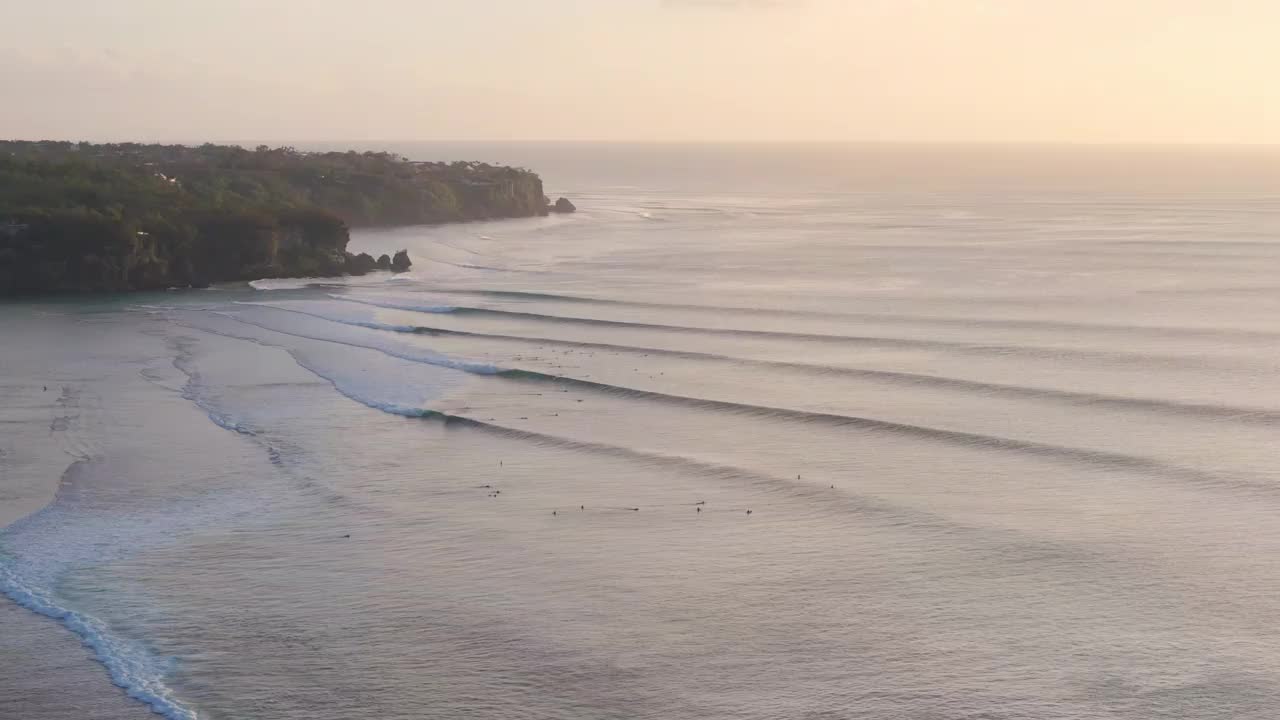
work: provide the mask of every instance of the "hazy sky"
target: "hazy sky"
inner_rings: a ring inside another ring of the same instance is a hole
[[[168,140],[537,140],[996,141],[1280,143],[1280,0],[0,0],[0,137]]]

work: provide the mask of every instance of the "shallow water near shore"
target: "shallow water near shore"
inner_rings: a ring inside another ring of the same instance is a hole
[[[352,252],[410,250],[411,273],[317,280],[276,280],[197,291],[0,305],[0,594],[0,718],[323,718],[1270,718],[1280,697],[1280,464],[1280,162],[1237,151],[878,149],[420,145],[389,148],[416,157],[528,165],[581,209],[572,216],[353,233]]]

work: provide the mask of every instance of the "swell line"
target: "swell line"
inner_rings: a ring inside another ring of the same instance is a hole
[[[1140,362],[1148,366],[1154,362],[1168,365],[1189,364],[1203,368],[1203,361],[1195,358],[1152,354],[1019,345],[985,344],[922,339],[759,330],[736,328],[716,328],[562,316],[485,308],[455,307],[448,311],[438,310],[425,312],[445,313],[461,316],[490,316],[528,319],[546,323],[613,327],[701,335],[714,335],[814,342],[939,350],[983,354],[1013,354],[1044,358],[1060,358],[1101,359],[1111,361]],[[431,332],[431,328],[350,321],[304,312],[330,321],[401,332]],[[413,307],[359,300],[353,302],[396,310],[416,311]],[[265,306],[286,309],[266,303],[257,303]]]
[[[436,354],[425,356],[421,354],[399,354],[381,347],[347,342],[331,338],[284,330],[254,322],[234,313],[226,312],[214,312],[214,314],[269,331],[300,338],[375,350],[390,356],[421,363],[463,371],[479,375],[493,375],[501,370],[488,364],[456,359]],[[298,314],[344,325],[397,332],[417,332],[412,328],[405,328],[374,323],[340,320],[302,310],[257,303],[239,303],[247,305],[254,305],[280,311]]]
[[[423,305],[415,303],[406,303],[402,304],[392,303],[380,303],[365,299],[358,298],[336,293],[329,293],[328,297],[341,301],[388,309],[392,309],[426,313],[445,314],[457,312],[458,307],[450,305]]]
[[[1266,409],[1121,396],[1018,385],[1011,385],[924,374],[747,358],[720,354],[626,345],[420,327],[415,330],[420,334],[462,337],[631,353],[642,355],[660,355],[678,358],[782,369],[824,376],[841,376],[879,381],[917,387],[924,386],[970,392],[983,395],[1000,395],[1032,400],[1057,400],[1079,405],[1103,406],[1208,419],[1267,425],[1280,424],[1280,412]]]
[[[477,374],[517,381],[559,384],[621,397],[646,400],[772,419],[780,419],[864,430],[914,438],[968,448],[990,449],[1088,466],[1128,470],[1159,478],[1172,478],[1208,488],[1248,488],[1270,492],[1280,490],[1277,486],[1241,478],[1231,479],[1191,468],[1133,455],[1024,440],[851,415],[810,411],[702,398],[639,389],[521,369],[497,369]],[[393,351],[380,347],[300,334],[268,327],[234,316],[228,316],[241,322],[282,334],[372,350],[404,360],[437,364],[428,360],[418,360],[414,354]],[[464,364],[450,366],[465,371]]]
[[[1053,330],[1131,334],[1138,333],[1165,336],[1174,335],[1200,337],[1218,337],[1272,341],[1280,340],[1280,333],[1236,328],[1159,326],[1128,324],[1104,324],[1055,320],[953,317],[903,314],[899,313],[839,312],[812,310],[636,301],[516,291],[446,289],[438,291],[443,294],[456,294],[519,300],[542,301],[666,310],[685,310],[748,315],[752,316],[805,317],[852,321],[897,323],[906,325],[971,327],[1022,330]],[[391,309],[433,312],[410,303],[399,304],[393,301],[381,301],[340,294],[330,294],[331,298]],[[513,314],[521,312],[484,308],[459,307],[463,313],[479,310]]]
[[[1109,553],[1073,544],[1064,544],[1012,529],[967,523],[925,510],[920,510],[845,489],[829,490],[815,485],[723,464],[602,443],[583,441],[481,421],[473,418],[416,407],[387,403],[364,397],[344,386],[341,381],[312,366],[296,352],[286,347],[277,346],[286,351],[298,365],[326,381],[340,394],[371,409],[408,418],[433,421],[551,447],[615,457],[695,473],[702,477],[747,484],[769,495],[820,501],[825,508],[859,514],[886,526],[931,529],[952,540],[965,539],[1009,562],[1043,562],[1047,560],[1097,564],[1116,562]],[[259,340],[243,338],[252,342],[266,344]]]
[[[381,402],[364,397],[345,388],[340,381],[312,366],[291,349],[283,348],[300,366],[331,384],[337,392],[354,401],[378,411],[407,418],[441,422],[447,426],[471,428],[501,437],[533,443],[541,446],[600,455],[691,473],[710,479],[740,483],[745,481],[751,486],[768,493],[838,500],[844,509],[866,514],[883,516],[897,525],[907,524],[953,532],[958,530],[979,531],[976,527],[967,526],[934,514],[910,509],[846,490],[833,494],[813,484],[794,481],[738,467],[604,443],[572,439],[551,434],[516,428],[431,409]]]
[[[917,386],[923,385],[983,394],[997,394],[1024,399],[1040,400],[1051,399],[1082,405],[1096,405],[1217,420],[1268,425],[1280,423],[1280,412],[1266,409],[1203,403],[1194,403],[992,383],[933,375],[745,358],[720,354],[626,345],[446,329],[426,326],[407,326],[344,320],[296,309],[261,304],[266,307],[305,315],[337,323],[384,331],[441,336],[454,336],[626,352],[722,362],[792,370],[822,375],[840,375]]]
[[[702,477],[747,484],[767,494],[823,501],[827,506],[862,515],[892,527],[928,528],[939,532],[950,538],[967,537],[1012,562],[1026,561],[1039,562],[1050,559],[1095,563],[1112,561],[1109,557],[1075,545],[1065,545],[1011,530],[963,523],[931,512],[914,509],[843,489],[832,492],[813,485],[732,466],[603,443],[589,442],[505,426],[468,417],[421,408],[378,402],[352,392],[339,381],[311,366],[294,351],[284,348],[300,366],[331,384],[337,392],[362,405],[386,413],[473,429],[495,435],[568,450],[602,455],[695,473]]]
[[[971,448],[992,449],[1097,467],[1120,468],[1160,477],[1173,477],[1213,487],[1222,486],[1224,479],[1214,474],[1148,458],[1120,453],[1052,444],[851,415],[820,412],[694,397],[633,388],[524,370],[506,370],[498,373],[498,377],[533,382],[558,384],[626,398],[641,399],[709,410],[725,411],[735,414],[873,431]],[[1252,484],[1247,481],[1229,481],[1231,485]],[[1270,485],[1257,485],[1268,490],[1280,490]]]

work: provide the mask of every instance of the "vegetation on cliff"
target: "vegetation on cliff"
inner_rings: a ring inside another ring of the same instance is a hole
[[[365,272],[382,267],[408,268],[408,256],[385,263],[345,253],[349,226],[418,224],[547,214],[548,208],[539,176],[527,170],[476,163],[421,163],[384,153],[302,153],[289,148],[119,144],[99,145],[59,142],[0,142],[0,295],[57,291],[111,291],[205,284],[216,281]]]

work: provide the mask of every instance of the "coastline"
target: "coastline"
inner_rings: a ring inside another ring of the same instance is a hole
[[[414,263],[406,248],[393,251],[384,249],[376,258],[370,253],[378,250],[352,252],[347,249],[354,233],[366,234],[389,233],[415,228],[433,229],[442,227],[474,225],[545,218],[546,214],[521,216],[472,219],[423,223],[356,226],[348,229],[347,239],[343,249],[345,257],[344,271],[331,274],[272,274],[249,278],[215,280],[206,284],[173,286],[165,288],[146,287],[117,289],[106,291],[84,291],[62,290],[7,294],[0,293],[0,305],[18,303],[63,302],[79,298],[88,299],[174,291],[206,289],[211,286],[229,283],[251,283],[274,280],[296,280],[357,277],[379,272],[397,274],[409,271]],[[563,215],[575,213],[578,209],[570,204],[571,209],[552,210],[550,215]],[[5,525],[3,512],[0,508],[0,529]],[[556,202],[569,202],[563,197]]]
[[[389,153],[355,152],[306,153],[287,147],[200,146],[0,141],[0,297],[155,290],[267,278],[361,275],[378,269],[403,271],[411,264],[404,254],[377,257],[347,252],[351,229],[543,216],[577,209],[565,198],[550,202],[539,175],[527,169],[472,161],[442,162],[417,161]]]

